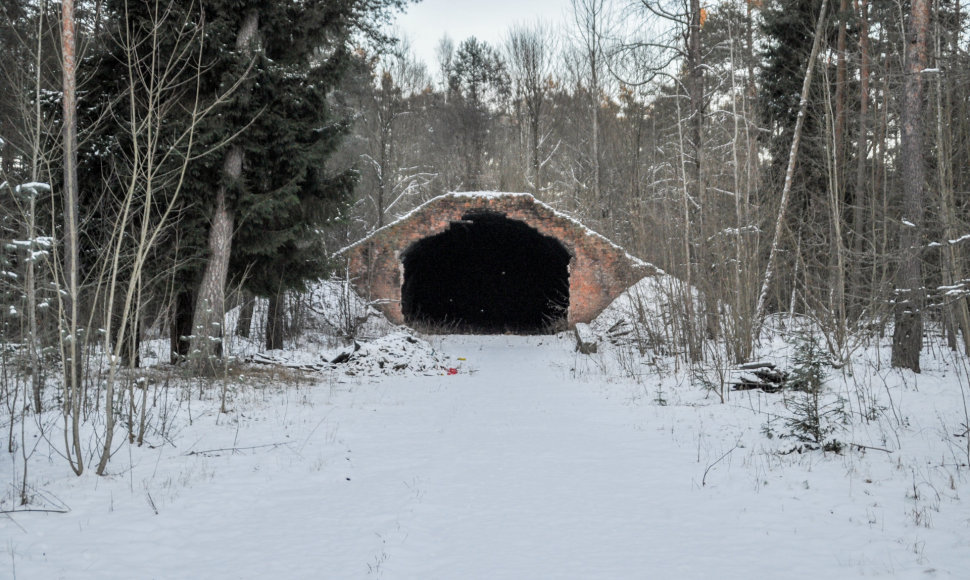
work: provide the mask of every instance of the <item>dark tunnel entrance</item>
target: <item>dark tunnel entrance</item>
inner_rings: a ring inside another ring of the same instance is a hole
[[[467,213],[460,222],[455,222],[444,232],[415,242],[403,255],[404,279],[401,293],[403,315],[409,324],[466,333],[495,333],[499,332],[532,333],[552,332],[565,324],[569,302],[568,266],[571,256],[558,240],[541,234],[523,222],[509,219],[499,213]]]

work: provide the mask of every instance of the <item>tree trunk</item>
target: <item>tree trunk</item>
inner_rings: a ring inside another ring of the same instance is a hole
[[[222,357],[222,346],[225,300],[225,284],[227,279],[234,225],[234,213],[227,203],[225,185],[221,185],[216,192],[216,205],[211,219],[208,244],[209,254],[197,298],[193,320],[193,354],[197,356],[202,369],[209,370],[213,359]],[[246,56],[253,56],[258,28],[258,11],[251,8],[243,21],[236,40],[236,50]],[[227,183],[238,183],[242,178],[244,151],[240,145],[231,145],[225,157],[222,171]]]
[[[40,363],[38,353],[38,335],[35,268],[35,260],[32,256],[27,262],[26,275],[26,287],[29,340],[28,351],[33,400],[33,412],[40,415],[42,411],[43,399],[42,395],[43,389],[43,383],[40,376]],[[31,251],[34,251],[36,233],[35,224],[36,200],[36,192],[31,192],[29,201],[28,230]],[[35,161],[32,181],[37,182],[36,162]]]
[[[532,102],[529,107],[530,123],[530,131],[533,177],[533,192],[538,196],[542,189],[541,172],[540,147],[539,143],[540,135],[540,119],[542,95],[533,93]]]
[[[387,188],[388,171],[390,166],[389,142],[391,138],[391,119],[384,119],[383,111],[379,111],[378,116],[380,140],[380,148],[378,176],[377,229],[381,229],[384,225],[385,205],[388,201]],[[386,93],[383,100],[385,104],[392,97]]]
[[[703,205],[704,196],[703,169],[703,149],[702,145],[704,121],[704,78],[703,73],[700,35],[701,27],[701,11],[700,0],[690,0],[690,20],[688,34],[687,58],[688,62],[688,96],[690,103],[690,138],[692,149],[695,186],[694,189],[697,202]]]
[[[707,337],[713,339],[719,334],[718,304],[714,291],[714,285],[712,277],[714,262],[707,240],[709,235],[707,228],[710,221],[707,212],[711,211],[706,201],[705,166],[703,141],[705,120],[704,93],[704,75],[701,38],[701,24],[702,12],[700,0],[690,0],[687,45],[687,59],[688,75],[687,90],[689,102],[689,133],[690,153],[692,157],[692,189],[695,201],[700,207],[698,211],[699,219],[697,230],[701,236],[696,248],[696,265],[698,272],[696,279],[700,284],[704,302],[704,331]]]
[[[122,341],[121,354],[121,366],[127,368],[136,368],[140,366],[140,352],[141,338],[139,316],[139,308],[131,308],[128,314],[128,319],[126,323],[122,324],[121,320],[124,315],[124,302],[116,307],[114,328],[123,328],[124,330]]]
[[[843,209],[845,201],[843,197],[842,174],[844,148],[840,143],[844,129],[844,107],[839,107],[840,99],[844,99],[844,92],[841,96],[837,89],[835,99],[836,109],[833,115],[829,80],[827,68],[823,67],[824,83],[826,97],[825,120],[826,127],[831,130],[831,142],[826,137],[827,173],[827,204],[829,212],[829,242],[830,250],[828,260],[828,319],[824,324],[829,347],[841,362],[844,355],[848,331],[846,319],[845,292],[845,253],[843,243]]]
[[[839,11],[839,27],[837,39],[837,63],[835,97],[835,119],[834,142],[835,170],[835,182],[839,199],[843,201],[845,165],[846,154],[845,149],[847,85],[847,61],[846,57],[847,45],[847,22],[849,7],[849,0],[841,0]]]
[[[192,327],[193,343],[191,351],[193,356],[197,356],[200,364],[205,368],[212,363],[212,359],[222,357],[223,324],[225,305],[225,287],[228,271],[234,222],[234,214],[227,206],[225,186],[220,186],[216,195],[216,207],[211,220],[208,245],[210,254],[204,272],[195,306]],[[227,178],[232,181],[241,179],[244,154],[242,148],[235,145],[230,147],[225,160],[223,170]]]
[[[870,68],[868,38],[868,0],[857,0],[857,10],[859,14],[860,92],[859,124],[857,142],[855,184],[852,203],[852,251],[856,264],[852,276],[852,289],[850,293],[850,315],[854,318],[859,314],[863,300],[863,273],[861,262],[864,246],[865,207],[870,197],[867,193],[867,173],[869,96]]]
[[[175,364],[186,358],[190,351],[190,341],[188,337],[192,334],[193,308],[193,296],[191,292],[183,291],[176,294],[172,302],[170,317],[170,345],[171,363]]]
[[[267,350],[277,350],[283,348],[285,324],[285,292],[279,291],[269,297],[269,302],[266,327],[266,346]]]
[[[927,44],[929,29],[929,0],[913,0],[908,28],[906,32],[906,71],[901,119],[901,160],[903,191],[903,225],[899,237],[901,261],[896,281],[895,324],[892,351],[892,366],[920,372],[920,354],[923,333],[922,314],[924,299],[920,246],[921,246],[925,198],[924,187],[923,135],[925,126],[925,108],[923,73],[928,61]]]
[[[236,327],[236,335],[245,338],[250,338],[252,323],[256,300],[252,294],[246,292],[242,304],[240,308],[240,312]]]
[[[64,190],[63,194],[64,224],[63,274],[65,282],[62,319],[66,316],[62,352],[66,391],[65,402],[66,420],[70,425],[70,441],[68,441],[68,425],[65,425],[65,441],[68,460],[77,476],[84,472],[79,429],[82,400],[81,377],[81,338],[79,334],[79,252],[77,159],[76,92],[76,49],[74,0],[62,0],[62,32],[63,127],[62,131],[63,147]]]
[[[599,99],[599,82],[597,70],[598,65],[596,48],[590,51],[591,81],[592,133],[591,139],[592,143],[593,181],[593,193],[594,203],[598,206],[599,214],[602,215],[602,198],[600,178],[601,171],[600,166],[599,135],[599,110],[600,106]],[[593,35],[597,34],[594,28]]]
[[[843,231],[843,210],[846,202],[845,171],[846,157],[847,61],[846,57],[847,45],[847,24],[849,5],[849,0],[841,0],[839,10],[839,26],[837,40],[837,58],[833,145],[832,191],[830,197],[830,208],[833,232],[832,239],[833,254],[830,266],[832,277],[831,309],[835,320],[836,331],[835,336],[840,352],[847,334],[846,314],[847,312],[845,295],[846,287],[845,241]]]
[[[953,132],[948,121],[954,117],[952,96],[954,92],[950,84],[945,82],[944,74],[936,74],[936,91],[937,109],[936,136],[938,184],[940,196],[940,209],[944,222],[944,239],[948,241],[959,238],[959,223],[956,210],[952,164],[953,154]],[[957,347],[956,335],[958,327],[963,339],[964,353],[970,356],[970,311],[965,297],[961,296],[951,302],[948,314],[948,345],[955,351]],[[963,267],[964,259],[957,244],[946,243],[943,248],[942,281],[944,285],[949,286],[962,282],[964,278]],[[944,44],[939,17],[936,19],[935,52],[938,64],[942,64],[944,53]],[[956,46],[947,41],[946,46],[952,53],[956,52]]]
[[[34,412],[38,415],[42,413],[43,397],[43,386],[38,348],[39,341],[37,311],[36,272],[35,265],[36,261],[32,255],[27,262],[26,281],[29,340],[29,353]],[[37,183],[40,178],[41,157],[40,153],[43,125],[42,100],[42,62],[45,19],[43,9],[37,17],[37,37],[34,85],[34,122],[31,149],[31,182]],[[36,235],[37,191],[32,191],[30,195],[28,211],[28,238],[33,252]]]

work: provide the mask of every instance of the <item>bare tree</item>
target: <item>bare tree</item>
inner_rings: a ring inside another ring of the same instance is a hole
[[[556,50],[555,41],[548,27],[539,22],[529,26],[515,26],[509,31],[507,41],[508,58],[516,100],[524,104],[528,138],[529,162],[528,179],[534,192],[538,193],[543,189],[542,168],[546,161],[542,155],[544,136],[542,130],[547,107],[546,94],[548,90],[552,63],[552,57]]]
[[[406,134],[405,119],[417,114],[411,107],[411,99],[428,85],[425,67],[415,60],[406,41],[402,41],[398,51],[382,59],[377,68],[377,87],[372,89],[373,97],[364,106],[367,110],[365,114],[372,113],[368,123],[372,146],[362,157],[373,168],[376,179],[376,195],[372,196],[376,220],[375,227],[379,228],[385,225],[386,213],[427,184],[433,176],[421,163],[407,162],[413,155],[410,147],[402,146]]]
[[[588,83],[591,113],[591,134],[589,140],[592,169],[591,187],[594,204],[602,205],[600,145],[600,109],[602,76],[606,66],[606,54],[604,39],[609,17],[609,4],[604,0],[570,0],[575,24],[576,40],[584,58]]]
[[[440,78],[440,82],[443,92],[447,97],[449,79],[451,72],[455,49],[454,42],[451,37],[445,34],[439,40],[436,46],[435,51]]]
[[[97,470],[98,475],[104,474],[113,451],[113,437],[116,426],[115,405],[117,377],[125,360],[131,368],[136,364],[137,356],[122,357],[123,352],[137,350],[137,326],[144,306],[145,266],[161,235],[171,227],[193,149],[198,121],[216,105],[200,110],[199,81],[202,68],[200,35],[203,19],[200,14],[189,13],[179,22],[164,8],[157,7],[150,15],[151,26],[139,30],[125,12],[125,24],[116,40],[121,47],[126,80],[123,107],[127,114],[121,124],[130,143],[125,162],[118,170],[120,194],[114,208],[107,259],[103,261],[98,280],[101,294],[105,296],[101,326],[104,330],[105,349],[109,354],[107,375],[104,379],[105,434]],[[147,389],[140,390],[140,402],[132,381],[127,392],[129,415],[129,442],[140,444],[144,438]],[[183,130],[173,136],[164,131],[181,114],[190,117]],[[166,54],[162,54],[160,38],[163,29],[175,29],[175,37]]]
[[[38,349],[39,336],[37,310],[37,293],[38,263],[37,256],[46,254],[46,248],[37,247],[37,205],[39,190],[36,186],[27,191],[29,196],[26,207],[22,207],[20,213],[25,215],[27,240],[30,244],[26,261],[25,291],[27,300],[28,334],[28,350],[32,389],[33,407],[35,413],[41,413],[43,408],[43,383],[40,376],[40,365]],[[34,45],[32,103],[23,103],[24,118],[31,118],[30,126],[23,129],[29,134],[30,149],[29,166],[31,183],[37,184],[42,180],[41,171],[45,162],[43,149],[46,126],[42,105],[42,78],[44,50],[43,46],[47,9],[47,2],[42,2],[36,14],[36,37]],[[30,115],[26,114],[26,108],[30,108]]]

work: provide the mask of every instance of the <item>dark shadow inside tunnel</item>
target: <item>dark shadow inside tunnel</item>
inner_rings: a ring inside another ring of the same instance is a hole
[[[558,240],[541,234],[525,223],[495,213],[477,212],[464,215],[461,221],[453,222],[445,232],[416,241],[403,253],[404,279],[402,289],[402,311],[407,323],[427,329],[465,333],[540,333],[560,330],[565,324],[569,302],[568,266],[571,256]]]

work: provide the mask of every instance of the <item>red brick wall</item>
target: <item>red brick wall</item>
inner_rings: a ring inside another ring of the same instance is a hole
[[[426,203],[404,219],[389,225],[343,251],[348,260],[352,284],[365,299],[380,301],[378,306],[393,323],[404,323],[401,307],[401,288],[403,281],[403,266],[399,257],[414,243],[447,230],[452,222],[460,219],[470,211],[491,211],[524,222],[544,235],[557,238],[570,254],[569,273],[569,306],[567,320],[570,327],[580,322],[590,322],[623,291],[645,276],[658,274],[658,269],[633,259],[609,241],[526,194],[466,194],[458,193],[438,197]]]

